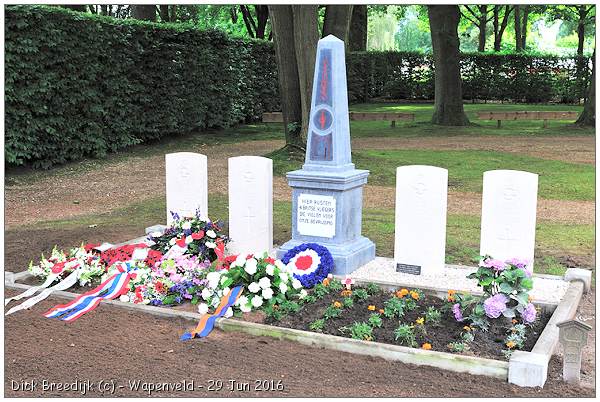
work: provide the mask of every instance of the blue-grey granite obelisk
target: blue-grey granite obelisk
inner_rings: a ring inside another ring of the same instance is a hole
[[[334,258],[335,263],[334,274],[341,275],[348,274],[375,258],[375,244],[361,234],[362,218],[362,191],[370,171],[355,169],[351,159],[351,152],[344,42],[332,35],[318,41],[317,54],[313,84],[312,101],[305,162],[301,170],[292,171],[287,173],[288,184],[293,188],[292,221],[292,239],[282,245],[278,252],[279,259],[290,249],[303,243],[312,242],[320,244],[328,248]]]

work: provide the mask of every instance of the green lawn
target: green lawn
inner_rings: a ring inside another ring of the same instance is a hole
[[[522,170],[539,174],[539,197],[548,199],[569,200],[595,200],[595,167],[591,165],[570,163],[518,155],[511,153],[472,150],[458,151],[410,150],[365,150],[353,153],[353,162],[362,169],[370,170],[369,184],[395,186],[395,171],[398,166],[418,164],[431,165],[446,168],[449,172],[449,188],[452,190],[470,192],[482,192],[483,172],[496,169]],[[301,162],[293,161],[274,155],[274,174],[283,176],[287,172],[301,167]]]
[[[536,272],[545,272],[560,275],[566,268],[558,261],[571,255],[590,262],[595,254],[595,236],[594,225],[575,225],[541,222],[537,225],[536,248]],[[146,202],[134,204],[109,213],[57,221],[49,221],[38,224],[31,228],[25,227],[18,230],[29,230],[86,228],[91,224],[97,227],[126,225],[131,226],[134,221],[142,235],[144,227],[165,221],[165,201],[161,197]],[[479,229],[480,222],[478,217],[459,215],[448,215],[446,258],[447,263],[472,265],[474,258],[478,255]],[[366,209],[363,213],[363,234],[375,242],[378,256],[393,257],[394,231],[394,209]],[[274,242],[280,245],[291,237],[291,202],[276,202],[274,204]],[[223,195],[209,195],[209,211],[212,219],[228,220],[228,198]],[[594,263],[589,263],[590,269]]]

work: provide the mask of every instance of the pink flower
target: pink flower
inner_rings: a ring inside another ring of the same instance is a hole
[[[346,284],[346,288],[350,290],[352,285],[354,284],[354,279],[350,278],[351,277],[346,276],[344,280],[342,282],[345,286]]]
[[[174,283],[178,283],[182,281],[183,277],[179,274],[173,274],[171,275],[170,275],[169,279],[173,281]]]
[[[487,268],[491,268],[498,272],[502,271],[506,268],[506,264],[500,260],[488,258],[482,261],[482,266]]]

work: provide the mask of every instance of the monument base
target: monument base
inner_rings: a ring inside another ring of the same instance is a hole
[[[370,240],[364,236],[360,236],[353,241],[340,244],[333,244],[326,241],[317,241],[315,242],[327,248],[331,253],[334,260],[334,269],[332,273],[335,275],[348,275],[358,268],[375,259],[375,244]],[[298,240],[291,239],[280,247],[277,251],[277,258],[281,259],[287,251],[306,242]]]

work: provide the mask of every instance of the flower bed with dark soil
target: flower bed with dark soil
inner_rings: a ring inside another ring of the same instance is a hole
[[[413,328],[415,339],[414,347],[422,347],[427,344],[431,346],[431,350],[458,353],[447,346],[452,343],[462,343],[461,333],[472,332],[475,341],[468,342],[468,347],[460,353],[480,357],[504,360],[503,349],[507,349],[505,339],[513,323],[508,319],[491,320],[489,329],[485,331],[478,328],[466,326],[463,322],[456,321],[447,302],[435,296],[425,295],[416,302],[416,308],[405,312],[401,318],[395,317],[389,318],[379,310],[384,309],[385,303],[396,295],[391,292],[379,290],[363,300],[352,297],[354,304],[350,307],[339,307],[340,313],[338,317],[326,319],[321,329],[316,330],[310,325],[323,317],[325,311],[337,301],[341,303],[344,298],[339,291],[332,291],[316,301],[302,305],[298,312],[286,315],[278,320],[270,314],[265,320],[265,324],[345,337],[353,337],[349,328],[356,323],[368,323],[371,316],[377,313],[381,319],[381,327],[372,326],[371,341],[406,346],[412,346],[396,338],[394,331],[402,324],[411,325],[418,329],[417,319],[423,318],[424,332]],[[551,316],[550,312],[541,311],[534,323],[527,326],[527,338],[521,350],[528,351],[532,349]],[[427,323],[426,314],[428,307],[433,307],[441,313],[439,323]],[[368,306],[374,306],[375,310],[370,310]],[[353,288],[354,292],[362,288]]]

